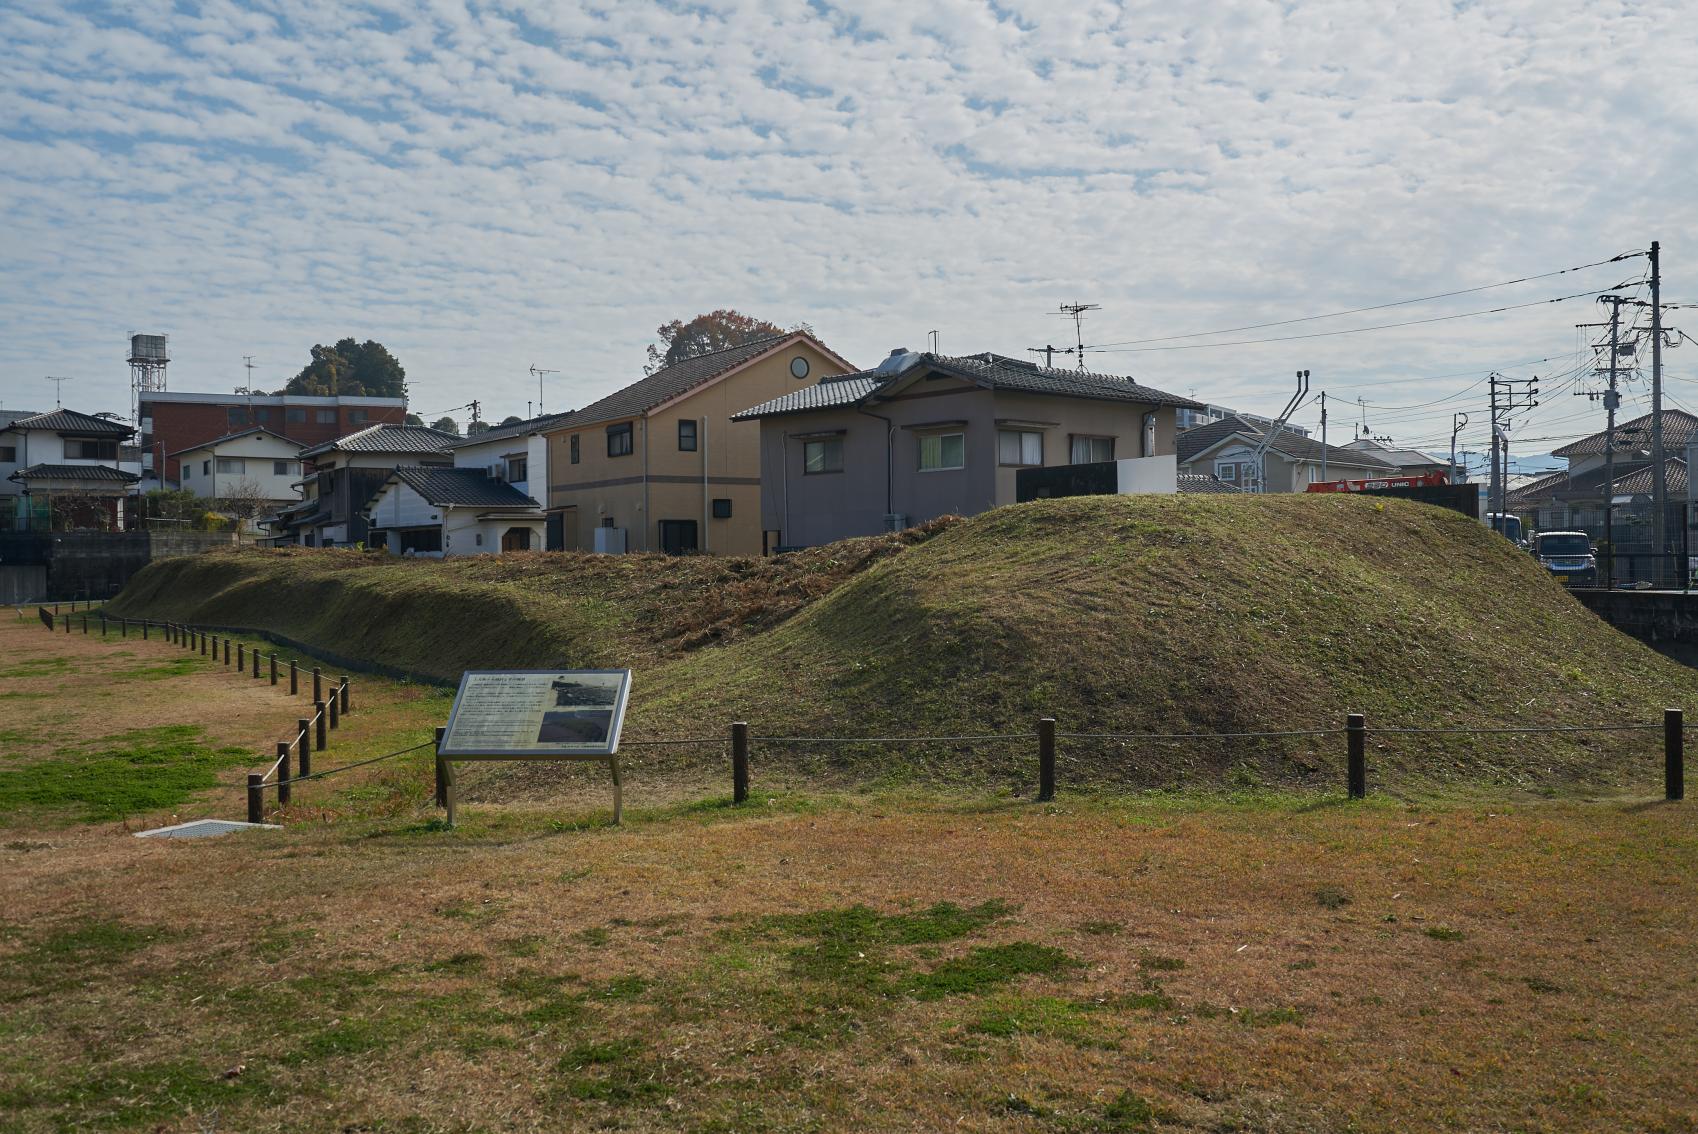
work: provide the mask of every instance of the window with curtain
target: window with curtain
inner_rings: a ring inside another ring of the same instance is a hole
[[[1039,431],[1003,429],[998,431],[999,464],[1005,466],[1041,466],[1043,462],[1043,434]]]
[[[841,472],[843,468],[843,442],[841,436],[804,441],[803,451],[805,475]]]
[[[924,435],[919,438],[919,470],[924,471],[939,471],[960,469],[964,467],[964,433],[946,433]]]
[[[1114,437],[1074,435],[1071,440],[1070,463],[1078,464],[1083,463],[1114,461]]]

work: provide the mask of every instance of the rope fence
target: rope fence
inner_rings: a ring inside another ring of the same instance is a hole
[[[796,746],[970,744],[976,745],[1035,744],[1039,802],[1051,802],[1056,796],[1058,750],[1060,741],[1183,744],[1254,740],[1345,738],[1345,779],[1348,798],[1361,800],[1367,796],[1367,742],[1370,736],[1483,736],[1663,732],[1664,799],[1675,802],[1684,798],[1684,712],[1667,708],[1660,723],[1615,722],[1590,725],[1513,725],[1474,727],[1369,726],[1363,714],[1347,714],[1343,727],[1210,732],[1061,732],[1054,717],[1040,717],[1033,732],[868,737],[751,735],[747,721],[732,722],[727,736],[626,741],[624,749],[730,745],[734,805],[748,801],[753,744]],[[314,773],[310,754],[326,749],[329,733],[350,708],[349,678],[340,675],[326,697],[322,670],[311,668],[313,716],[300,718],[293,738],[277,743],[275,760],[266,771],[247,776],[247,808],[249,822],[264,822],[266,787],[275,789],[279,808],[291,804],[291,786],[392,759],[436,745],[436,804],[446,806],[451,777],[440,751],[444,729],[436,729],[436,738],[400,750]],[[239,642],[232,656],[232,637],[181,623],[108,618],[103,609],[98,615],[103,638],[115,620],[124,636],[137,626],[145,637],[158,628],[167,642],[260,679],[262,653]],[[37,607],[41,622],[52,632],[62,621],[66,633],[72,633],[73,612]],[[301,670],[295,658],[287,666],[290,694],[298,695]],[[280,657],[274,652],[267,654],[270,685],[280,685]],[[86,604],[82,616],[83,632],[88,635],[94,614]]]

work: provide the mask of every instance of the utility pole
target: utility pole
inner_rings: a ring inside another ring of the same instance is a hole
[[[1510,379],[1493,371],[1489,376],[1491,404],[1492,472],[1489,501],[1495,500],[1495,505],[1487,510],[1497,515],[1492,525],[1507,537],[1507,488],[1510,417],[1517,409],[1530,409],[1537,406],[1537,376],[1527,379]]]
[[[1041,353],[1045,356],[1044,364],[1045,368],[1053,368],[1053,356],[1059,350],[1051,345],[1045,345],[1047,346],[1027,348],[1029,353]]]
[[[1453,426],[1450,447],[1450,468],[1449,483],[1453,485],[1459,483],[1456,459],[1457,454],[1456,443],[1459,432],[1467,425],[1468,419],[1467,413],[1453,413]]]
[[[1653,578],[1658,583],[1663,582],[1662,557],[1668,551],[1666,530],[1666,480],[1662,399],[1662,367],[1661,363],[1662,329],[1660,294],[1660,242],[1652,241],[1649,254],[1652,356],[1652,407],[1653,565]]]
[[[1608,373],[1609,388],[1601,394],[1607,414],[1607,423],[1605,447],[1605,477],[1603,487],[1603,540],[1608,553],[1613,575],[1613,520],[1615,472],[1614,452],[1616,433],[1616,415],[1620,405],[1619,383],[1620,331],[1620,310],[1627,300],[1617,295],[1598,296],[1598,302],[1611,304],[1610,320],[1605,324],[1580,324],[1582,328],[1605,326],[1609,329],[1609,367],[1597,369],[1596,373]],[[1600,395],[1587,393],[1582,396],[1596,397]]]
[[[1321,480],[1325,483],[1328,479],[1327,450],[1327,421],[1326,394],[1324,390],[1320,394],[1320,403],[1321,407],[1320,418],[1322,451],[1321,456]]]

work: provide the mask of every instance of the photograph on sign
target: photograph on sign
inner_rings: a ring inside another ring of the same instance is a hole
[[[630,670],[482,670],[463,673],[440,751],[444,756],[507,756],[536,758],[608,755],[616,751],[629,691]]]

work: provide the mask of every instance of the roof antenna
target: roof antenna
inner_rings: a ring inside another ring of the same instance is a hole
[[[75,379],[72,377],[68,377],[46,376],[45,380],[50,381],[55,383],[55,409],[62,408],[61,396],[62,384],[66,381],[70,381]]]
[[[538,398],[536,404],[536,416],[540,417],[543,412],[543,376],[550,374],[556,374],[561,371],[554,369],[542,369],[533,364],[530,367],[530,373],[538,380],[539,388]]]
[[[1088,304],[1073,303],[1060,305],[1057,315],[1071,316],[1075,323],[1076,333],[1076,347],[1073,353],[1076,353],[1078,366],[1081,371],[1085,370],[1084,349],[1082,339],[1082,316],[1084,312],[1101,309],[1099,304]]]

